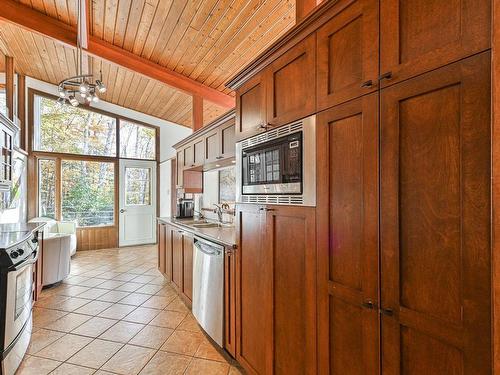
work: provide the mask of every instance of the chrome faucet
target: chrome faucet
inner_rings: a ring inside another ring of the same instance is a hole
[[[221,224],[222,222],[222,216],[223,212],[222,211],[222,206],[218,205],[219,204],[215,204],[213,205],[217,208],[214,209],[214,214],[215,212],[218,216],[218,220]]]

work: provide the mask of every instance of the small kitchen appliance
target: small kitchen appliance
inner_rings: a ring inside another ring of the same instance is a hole
[[[192,218],[194,214],[194,201],[191,199],[179,199],[177,203],[176,211],[176,215],[175,217],[176,219],[185,218]]]

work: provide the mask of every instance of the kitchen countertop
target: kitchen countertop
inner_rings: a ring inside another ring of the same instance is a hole
[[[156,219],[160,222],[173,225],[185,231],[192,233],[192,234],[228,247],[236,248],[236,234],[234,226],[229,227],[207,228],[196,228],[185,223],[187,221],[192,223],[193,219],[175,219],[168,217],[159,217]]]
[[[24,223],[4,224],[0,224],[0,249],[6,249],[16,245],[24,241],[30,237],[32,233],[42,228],[46,223],[42,222],[37,223]]]

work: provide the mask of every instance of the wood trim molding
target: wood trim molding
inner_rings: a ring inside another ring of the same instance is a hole
[[[8,118],[12,121],[14,121],[14,105],[15,87],[14,82],[15,78],[14,67],[14,61],[13,57],[5,55],[5,67],[6,73],[5,71],[6,89],[6,100],[7,112]]]
[[[233,108],[235,104],[235,98],[174,71],[132,53],[89,34],[87,53],[164,83],[192,95],[198,95],[211,102],[226,108]],[[0,19],[40,34],[72,47],[76,47],[77,33],[76,27],[73,27],[24,5],[11,0],[2,0],[2,11],[0,15]]]
[[[320,5],[323,0],[297,0],[296,3],[296,21],[297,23],[304,19],[307,15],[313,11],[316,6]]]
[[[491,160],[492,176],[492,245],[491,253],[492,259],[492,341],[493,345],[492,352],[492,366],[494,375],[500,375],[500,27],[492,27],[492,138],[492,155]],[[492,0],[492,25],[500,25],[500,0]]]

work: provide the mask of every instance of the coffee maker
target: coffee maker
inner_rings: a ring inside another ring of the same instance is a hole
[[[191,199],[179,199],[177,203],[176,211],[176,215],[175,217],[176,219],[187,218],[193,218],[194,212],[194,201]]]

